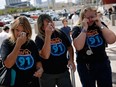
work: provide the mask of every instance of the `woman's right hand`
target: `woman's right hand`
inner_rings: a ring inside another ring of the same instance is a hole
[[[22,32],[17,39],[16,42],[17,45],[21,46],[26,42],[27,38],[26,33],[24,35],[24,32]],[[22,33],[23,33],[23,34],[22,35]]]
[[[86,18],[84,18],[82,22],[82,26],[84,29],[88,29],[88,24],[89,20]]]
[[[52,23],[48,23],[48,24],[45,30],[45,35],[47,36],[51,36],[53,31],[54,31],[54,24]]]

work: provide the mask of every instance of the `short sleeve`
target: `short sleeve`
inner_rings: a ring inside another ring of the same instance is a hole
[[[1,57],[4,61],[6,58],[10,53],[12,49],[10,48],[12,48],[10,44],[10,42],[8,39],[4,40],[1,46]]]
[[[40,61],[41,61],[41,57],[39,55],[37,47],[35,43],[33,43],[35,42],[31,40],[30,43],[32,44],[29,46],[32,46],[31,49],[33,51],[33,55],[35,59],[37,62]]]
[[[108,28],[108,26],[103,22],[101,22],[104,26]]]
[[[80,27],[76,26],[72,29],[72,39],[76,38],[80,33],[81,31]]]
[[[39,51],[42,49],[44,42],[39,36],[36,36],[35,40],[35,44],[37,45],[38,52]]]

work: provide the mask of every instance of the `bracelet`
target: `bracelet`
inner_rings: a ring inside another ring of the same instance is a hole
[[[83,29],[82,28],[81,32],[87,33],[87,30]]]

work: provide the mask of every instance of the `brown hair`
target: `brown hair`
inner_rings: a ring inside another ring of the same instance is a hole
[[[38,17],[37,22],[38,34],[39,38],[40,37],[43,41],[45,37],[45,31],[43,30],[44,24],[44,20],[46,20],[46,19],[52,22],[52,18],[47,14],[42,14]]]
[[[68,22],[67,18],[64,18],[62,21],[63,24],[65,20],[66,21]]]

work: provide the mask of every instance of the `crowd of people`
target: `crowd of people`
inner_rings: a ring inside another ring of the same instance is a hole
[[[1,87],[56,87],[54,86],[61,87],[73,87],[72,83],[71,82],[69,69],[72,68],[73,72],[77,70],[82,86],[83,87],[96,87],[96,83],[98,87],[113,87],[112,84],[112,72],[109,58],[106,53],[105,49],[108,45],[109,44],[113,44],[116,40],[116,36],[101,19],[101,15],[98,13],[96,7],[87,6],[83,8],[82,7],[79,17],[74,18],[73,24],[74,24],[73,28],[69,27],[67,17],[62,20],[63,27],[62,25],[61,29],[57,29],[51,17],[47,14],[42,14],[38,17],[37,22],[37,31],[38,31],[37,35],[34,40],[31,39],[32,33],[32,29],[30,24],[26,17],[22,16],[17,17],[11,24],[11,28],[4,26],[3,31],[0,35],[0,40],[2,40],[1,45],[0,51],[5,67],[9,70],[7,74],[5,79],[4,84],[1,85]],[[77,67],[74,61],[74,50],[75,48],[76,50],[76,59]],[[6,35],[7,29],[10,30],[10,35],[5,36],[2,35]],[[1,39],[4,37],[4,40]],[[72,45],[74,45],[74,48],[73,47]],[[4,31],[5,34],[3,34]],[[68,57],[67,55],[68,52]]]

